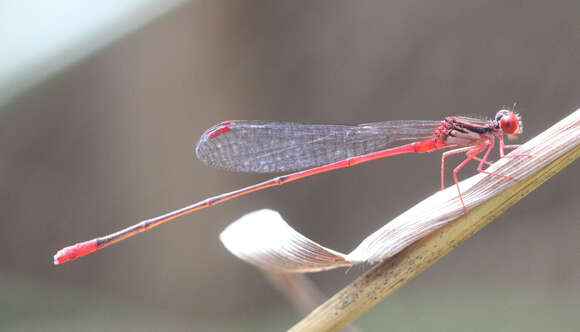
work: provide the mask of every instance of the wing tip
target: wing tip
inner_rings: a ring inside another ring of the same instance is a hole
[[[200,137],[195,147],[195,153],[197,158],[207,164],[209,164],[207,158],[205,158],[206,154],[203,150],[206,143],[212,139],[215,138],[224,133],[231,131],[230,126],[234,124],[234,122],[230,120],[219,123],[211,127],[204,132]]]

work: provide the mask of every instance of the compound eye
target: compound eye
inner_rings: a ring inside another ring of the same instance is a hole
[[[510,111],[508,111],[503,115],[499,121],[500,122],[500,126],[502,130],[505,134],[510,135],[521,133],[519,120],[517,116],[517,115]]]

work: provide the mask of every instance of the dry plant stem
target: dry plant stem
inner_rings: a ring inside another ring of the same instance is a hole
[[[578,144],[559,157],[502,192],[460,217],[411,245],[393,257],[382,262],[336,294],[289,330],[291,331],[335,331],[344,326],[423,271],[491,221],[580,156],[580,144]]]

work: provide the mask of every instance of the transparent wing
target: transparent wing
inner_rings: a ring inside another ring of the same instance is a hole
[[[196,146],[196,156],[209,166],[232,171],[265,173],[270,172],[288,172],[306,169],[385,149],[395,142],[420,140],[432,137],[434,130],[440,126],[440,121],[395,121],[371,123],[355,126],[288,123],[280,122],[246,121],[228,121],[208,129],[201,137]]]

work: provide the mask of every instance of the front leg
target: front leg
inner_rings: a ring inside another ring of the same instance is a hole
[[[498,136],[500,144],[500,157],[503,158],[525,157],[531,157],[531,155],[526,154],[518,155],[514,155],[506,156],[504,150],[505,149],[515,149],[521,146],[520,144],[514,145],[505,145],[504,138],[502,134],[498,135]]]

